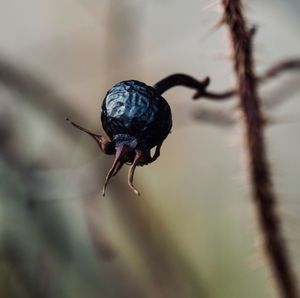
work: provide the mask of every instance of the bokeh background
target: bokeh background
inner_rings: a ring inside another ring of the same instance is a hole
[[[266,266],[248,185],[236,99],[221,103],[191,100],[192,90],[177,87],[164,94],[172,107],[174,124],[172,132],[163,144],[161,156],[154,164],[136,170],[135,184],[142,194],[137,198],[127,186],[127,167],[110,184],[105,198],[99,196],[105,175],[112,162],[112,157],[102,155],[94,141],[65,122],[66,116],[95,132],[102,132],[99,118],[101,101],[107,90],[119,80],[137,79],[151,85],[171,73],[182,72],[201,78],[211,76],[211,89],[222,90],[234,85],[227,34],[224,28],[212,29],[222,16],[218,1],[194,0],[153,0],[149,1],[129,0],[2,0],[0,16],[0,297],[111,298],[190,298],[194,297],[229,298],[276,297],[271,275]],[[266,130],[269,154],[285,232],[294,265],[299,269],[300,223],[299,185],[300,165],[299,153],[300,95],[300,73],[292,72],[265,84],[260,90],[266,116],[270,123]],[[298,0],[255,1],[245,3],[249,24],[258,26],[255,42],[257,72],[261,72],[280,59],[300,56],[300,5]]]

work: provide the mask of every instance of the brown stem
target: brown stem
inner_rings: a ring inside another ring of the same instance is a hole
[[[177,73],[178,74],[173,74],[163,79],[156,83],[153,87],[161,94],[168,90],[169,89],[176,86],[183,86],[194,89],[204,91],[209,84],[211,80],[207,77],[202,81],[200,81],[190,76],[185,74]]]
[[[177,73],[169,76],[163,79],[156,83],[153,87],[161,94],[172,88],[176,86],[183,86],[194,89],[197,91],[193,97],[193,99],[206,98],[214,100],[223,100],[228,99],[237,94],[238,90],[232,88],[224,91],[220,92],[207,91],[210,81],[209,77],[205,78],[202,82],[188,75]],[[299,57],[294,59],[284,60],[273,65],[268,69],[260,76],[257,77],[257,82],[262,83],[277,76],[285,71],[296,70],[300,70],[300,61]],[[251,28],[248,33],[249,38],[253,35]]]
[[[254,201],[256,206],[259,223],[263,235],[264,245],[270,264],[274,276],[282,297],[289,298],[295,298],[300,296],[296,285],[296,279],[289,256],[286,243],[284,239],[280,219],[276,209],[277,205],[277,199],[273,189],[270,168],[267,159],[263,129],[263,118],[260,107],[260,101],[257,90],[257,81],[254,72],[252,48],[252,43],[243,14],[241,0],[222,0],[224,11],[224,20],[228,27],[233,50],[234,67],[237,79],[237,87],[241,108],[244,115],[244,123],[246,131],[247,151],[250,162],[249,167]],[[271,72],[271,76],[277,72]]]
[[[194,89],[197,91],[193,98],[193,99],[197,99],[203,97],[215,100],[221,100],[229,98],[235,94],[235,90],[230,90],[223,92],[211,92],[206,90],[210,82],[210,78],[206,77],[202,82],[188,75],[177,73],[179,74],[174,74],[167,77],[163,79],[156,83],[153,87],[157,90],[159,94],[162,94],[171,88],[178,86],[182,86]]]

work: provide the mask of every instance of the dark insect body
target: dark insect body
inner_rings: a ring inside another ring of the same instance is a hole
[[[163,97],[152,87],[138,81],[129,80],[119,83],[109,90],[103,102],[102,108],[101,119],[103,127],[108,136],[117,143],[120,138],[125,141],[127,137],[133,138],[138,142],[138,146],[143,150],[148,150],[162,143],[169,133],[172,126],[172,120],[171,111],[169,105]]]
[[[75,123],[70,121],[72,125],[90,135],[95,139],[103,153],[115,156],[113,164],[106,177],[102,193],[104,197],[107,184],[112,176],[116,175],[121,168],[125,163],[131,165],[128,176],[128,183],[135,193],[140,194],[133,185],[133,178],[136,167],[146,165],[156,160],[159,156],[161,147],[163,142],[170,132],[172,125],[172,118],[170,106],[161,94],[170,88],[180,84],[188,87],[197,89],[197,96],[202,93],[209,83],[208,79],[200,82],[186,75],[176,74],[168,77],[162,80],[152,87],[135,80],[130,80],[121,82],[112,87],[107,93],[102,104],[101,120],[103,128],[110,140],[100,135],[91,132]],[[155,147],[155,154],[151,156],[150,150]]]

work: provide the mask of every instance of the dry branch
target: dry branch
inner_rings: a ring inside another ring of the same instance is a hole
[[[237,80],[237,90],[240,101],[240,105],[244,118],[246,144],[246,148],[249,161],[250,178],[254,201],[257,212],[260,227],[263,235],[264,245],[276,283],[280,291],[282,297],[289,298],[295,298],[300,296],[296,285],[296,277],[294,273],[293,266],[288,253],[286,243],[284,238],[279,215],[277,211],[277,200],[272,183],[271,171],[267,160],[267,156],[263,130],[264,123],[260,105],[260,99],[257,90],[257,80],[254,73],[254,68],[252,42],[251,38],[243,13],[242,5],[240,0],[222,0],[224,11],[224,20],[227,25],[233,50],[233,56],[234,68]],[[262,79],[274,77],[283,66],[271,69]],[[291,64],[284,64],[283,69],[289,68]]]

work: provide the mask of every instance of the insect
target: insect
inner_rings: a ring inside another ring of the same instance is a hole
[[[104,197],[107,185],[111,178],[117,174],[124,164],[131,165],[128,175],[128,186],[138,195],[140,194],[133,184],[134,173],[137,166],[143,166],[154,162],[160,155],[160,150],[163,142],[171,131],[172,123],[172,115],[170,107],[166,100],[162,96],[163,93],[174,86],[181,85],[198,90],[193,98],[198,98],[206,92],[205,90],[209,83],[209,78],[199,81],[187,75],[181,74],[174,74],[160,81],[153,86],[149,86],[139,81],[133,80],[123,81],[113,86],[107,93],[102,103],[101,120],[103,128],[109,138],[94,133],[67,119],[75,127],[91,136],[97,143],[102,152],[109,155],[114,155],[114,162],[107,175],[103,187],[102,194]],[[150,151],[153,147],[156,149],[152,157]]]

